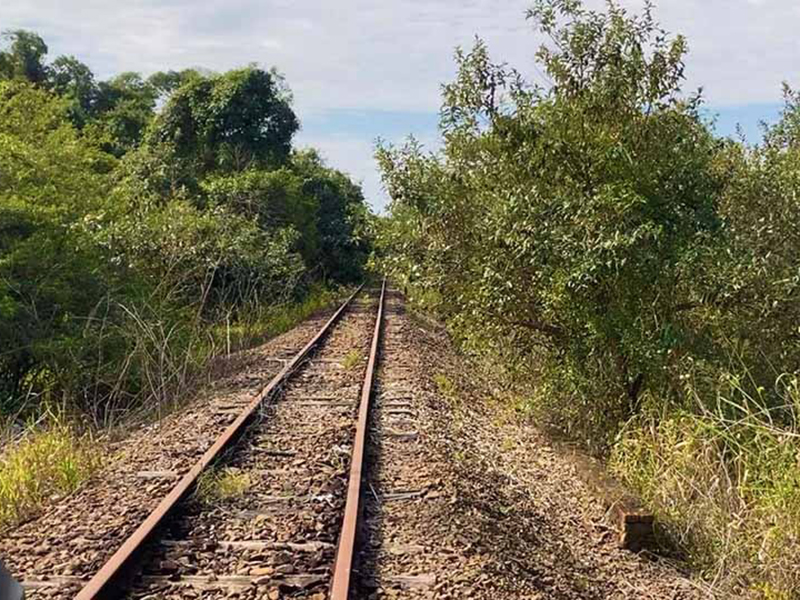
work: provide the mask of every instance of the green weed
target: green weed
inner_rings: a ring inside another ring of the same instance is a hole
[[[209,469],[200,475],[195,492],[195,499],[202,504],[209,505],[240,497],[245,494],[252,484],[249,475],[236,468],[227,467],[220,469]]]
[[[10,442],[0,456],[0,529],[11,526],[35,513],[53,496],[61,496],[71,493],[101,465],[101,453],[97,442],[88,435],[80,435],[62,420],[53,417],[43,426],[30,427],[18,441]]]
[[[354,368],[359,365],[362,361],[363,355],[361,351],[357,349],[353,349],[346,355],[342,362],[343,366],[346,370],[350,370]]]
[[[433,376],[433,380],[440,394],[451,403],[455,403],[458,397],[457,390],[454,382],[449,377],[442,373],[438,373]]]

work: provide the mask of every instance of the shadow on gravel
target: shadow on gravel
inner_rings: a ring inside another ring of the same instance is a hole
[[[454,462],[458,488],[457,500],[450,513],[441,517],[457,522],[470,552],[480,552],[489,585],[484,589],[505,594],[497,598],[514,598],[537,591],[552,599],[603,599],[608,597],[605,592],[594,589],[591,570],[585,566],[569,546],[560,541],[545,517],[533,508],[524,506],[526,500],[513,493],[511,482],[498,473],[487,470],[478,463],[467,459]]]
[[[23,597],[23,591],[20,585],[14,580],[1,561],[0,562],[0,598],[7,600],[21,600]]]
[[[370,411],[369,433],[365,458],[367,475],[363,481],[362,494],[364,501],[357,534],[356,547],[363,549],[356,554],[353,569],[353,576],[351,598],[369,598],[380,586],[375,574],[375,553],[384,545],[384,534],[383,513],[377,500],[385,493],[380,483],[383,465],[381,459],[382,453],[382,435],[375,435],[375,426],[381,422],[382,410],[381,403],[375,399],[380,398],[381,390],[379,383],[373,393],[373,404]],[[391,314],[391,309],[387,309],[387,313]]]

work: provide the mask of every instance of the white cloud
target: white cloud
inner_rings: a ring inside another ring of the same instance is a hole
[[[669,28],[687,36],[690,50],[688,62],[688,79],[691,84],[704,87],[709,101],[717,105],[736,105],[779,101],[781,92],[781,83],[786,80],[795,84],[799,83],[796,64],[800,49],[800,39],[797,35],[797,25],[800,20],[800,4],[794,0],[749,1],[735,0],[674,0],[665,3],[660,13]]]
[[[518,58],[527,54],[521,48],[533,49],[529,36],[523,35],[525,2],[516,0],[500,4],[487,0],[460,2],[449,0],[407,0],[383,2],[361,0],[288,2],[279,0],[209,0],[198,2],[189,0],[109,2],[97,0],[14,0],[0,3],[0,27],[26,27],[42,32],[54,52],[78,55],[104,76],[124,70],[149,71],[198,65],[220,70],[256,61],[266,66],[277,65],[287,76],[302,109],[331,108],[377,108],[387,110],[429,110],[438,106],[438,85],[452,74],[451,57],[455,44],[469,44],[477,31],[496,41],[499,50]]]
[[[64,53],[77,55],[103,77],[125,70],[150,71],[201,65],[219,71],[253,62],[278,67],[288,77],[300,116],[338,110],[435,112],[439,106],[439,85],[453,76],[453,47],[471,44],[475,33],[486,39],[494,56],[537,78],[532,59],[539,39],[523,16],[529,0],[242,0],[130,0],[121,3],[102,0],[5,0],[0,3],[0,29],[23,27],[39,31],[51,46],[52,55]],[[795,0],[660,0],[657,16],[668,30],[687,34],[690,47],[687,74],[689,87],[704,86],[708,101],[716,106],[778,101],[782,80],[796,77],[796,61],[800,48],[796,27],[800,19],[800,4]],[[379,122],[368,138],[361,132],[345,143],[305,132],[303,137],[326,144],[332,164],[350,164],[355,175],[366,180],[375,180],[371,160],[373,136],[381,132]],[[622,0],[625,7],[640,8],[644,0]],[[601,7],[605,0],[586,0],[590,6]]]
[[[316,148],[327,164],[350,175],[353,180],[361,184],[365,197],[377,211],[383,210],[388,202],[388,197],[383,188],[380,176],[375,166],[374,155],[377,141],[366,136],[358,136],[350,133],[320,135],[312,131],[301,130],[295,139],[295,143],[299,148],[310,147]],[[428,150],[435,150],[439,145],[435,130],[426,135],[416,134],[415,138]],[[406,138],[405,133],[398,136],[385,136],[384,141],[394,144],[402,144]]]

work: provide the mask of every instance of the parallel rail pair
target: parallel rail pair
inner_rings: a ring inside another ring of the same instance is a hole
[[[108,600],[119,597],[124,591],[126,582],[145,543],[155,535],[158,529],[195,487],[202,472],[221,457],[222,453],[240,437],[263,403],[275,397],[281,388],[306,359],[323,341],[348,308],[353,300],[363,290],[363,284],[346,300],[316,334],[254,398],[235,420],[169,492],[133,533],[95,574],[76,596],[76,600]],[[366,372],[362,383],[357,425],[352,451],[346,503],[341,527],[329,598],[333,600],[349,600],[352,567],[356,545],[361,487],[369,410],[383,324],[386,284],[383,280]]]

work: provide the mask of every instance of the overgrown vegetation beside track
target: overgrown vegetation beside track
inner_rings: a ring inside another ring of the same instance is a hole
[[[7,449],[0,459],[0,522],[13,518],[65,487],[27,462],[57,436],[74,459],[82,462],[82,438],[64,419],[83,429],[119,424],[132,414],[172,407],[196,386],[212,358],[252,345],[291,327],[337,295],[337,290],[360,279],[369,250],[371,217],[359,186],[344,174],[325,165],[315,150],[294,150],[291,140],[299,127],[288,85],[278,73],[252,66],[217,75],[190,71],[157,73],[147,78],[129,72],[98,82],[89,68],[74,57],[59,57],[48,63],[46,43],[32,31],[6,31],[0,44],[0,417],[20,425],[55,409],[63,418],[30,431],[20,447]],[[13,478],[27,469],[37,489],[29,494]]]
[[[9,444],[5,446],[0,458],[0,531],[33,515],[46,503],[73,491],[102,464],[102,455],[89,432],[79,433],[63,416],[49,412],[43,414],[37,421],[29,425]]]
[[[215,354],[258,336],[250,332],[237,335],[251,324],[283,329],[278,320],[295,321],[291,311],[271,314],[301,300],[316,283],[347,284],[359,278],[368,249],[369,214],[359,187],[338,171],[326,167],[314,151],[294,151],[290,141],[300,125],[291,107],[291,94],[280,75],[253,67],[207,76],[194,71],[158,73],[147,79],[131,72],[97,83],[89,69],[72,56],[46,63],[46,44],[32,32],[7,32],[7,49],[0,53],[0,395],[0,409],[7,414],[62,402],[102,421],[137,405],[171,397],[184,385],[185,376]]]
[[[800,557],[800,443],[798,432],[800,357],[800,204],[797,199],[800,168],[800,98],[787,88],[784,115],[757,146],[718,137],[704,115],[701,95],[682,93],[686,41],[660,30],[651,7],[633,16],[612,2],[603,13],[586,10],[578,0],[537,0],[527,16],[543,42],[536,59],[551,86],[533,86],[507,65],[493,63],[483,42],[457,54],[458,76],[444,89],[441,115],[442,151],[429,155],[413,140],[403,148],[381,147],[376,154],[393,204],[380,230],[377,262],[408,290],[415,302],[443,317],[464,347],[505,369],[510,381],[527,386],[527,408],[538,420],[609,458],[612,469],[634,486],[660,511],[673,537],[707,578],[725,590],[774,598],[797,598],[800,580],[794,565]]]

